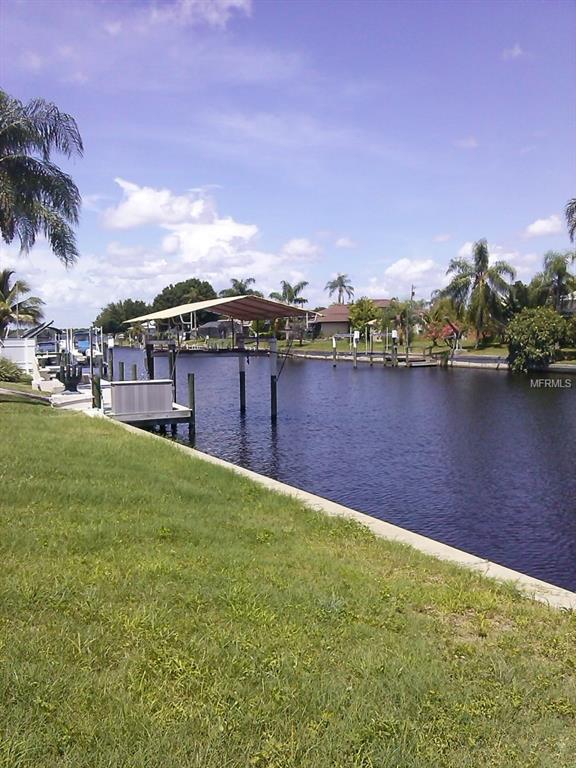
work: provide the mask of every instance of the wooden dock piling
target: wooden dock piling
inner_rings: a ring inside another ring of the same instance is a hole
[[[271,388],[271,418],[274,423],[277,418],[277,339],[273,336],[270,340],[270,366]]]
[[[244,352],[244,340],[243,336],[238,336],[237,342],[239,353],[238,359],[239,363],[239,377],[240,399],[240,412],[245,414],[246,410],[246,360]]]
[[[189,437],[192,442],[195,435],[195,373],[188,373],[187,382],[188,380],[188,399],[190,412],[189,427]]]
[[[176,403],[176,351],[175,344],[171,344],[169,350],[169,364],[170,378],[172,379],[173,399]]]
[[[154,367],[153,344],[147,342],[145,346],[146,360],[146,364],[148,376],[150,380],[154,379],[155,375]]]

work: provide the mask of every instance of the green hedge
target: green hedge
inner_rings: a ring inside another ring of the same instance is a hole
[[[26,374],[14,363],[6,358],[0,357],[0,382],[28,382],[32,379]]]

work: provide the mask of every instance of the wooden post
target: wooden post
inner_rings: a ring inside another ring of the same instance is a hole
[[[119,363],[119,381],[124,381],[125,375],[125,364],[122,360]]]
[[[188,396],[189,408],[191,412],[189,423],[189,435],[191,442],[195,435],[195,373],[188,373]]]
[[[138,373],[137,364],[135,363],[133,364],[132,365],[132,380],[134,381],[138,380]]]
[[[154,379],[154,363],[153,348],[153,344],[147,342],[145,346],[146,356],[146,360],[148,376],[149,380]]]
[[[336,367],[337,353],[337,343],[336,338],[334,335],[332,338],[332,361],[333,367]]]
[[[108,360],[107,369],[109,376],[109,381],[113,381],[114,377],[114,350],[112,346],[108,346]]]
[[[89,369],[89,375],[91,388],[92,402],[92,408],[96,407],[95,404],[94,377],[94,358],[93,335],[93,330],[92,325],[89,330],[89,348],[90,352]]]
[[[410,330],[410,326],[407,318],[406,320],[405,327],[405,363],[406,367],[410,366],[409,350]]]
[[[270,366],[271,388],[271,418],[274,423],[277,418],[277,339],[273,336],[270,340]]]
[[[397,340],[393,338],[392,342],[391,361],[392,367],[397,367],[398,365],[398,353]]]
[[[370,346],[370,353],[369,351],[370,357],[370,366],[374,365],[373,364],[373,329],[371,326],[369,331],[370,335],[370,340],[369,338]]]
[[[356,370],[357,366],[357,340],[356,336],[354,336],[353,341],[353,366]]]
[[[100,376],[96,376],[92,381],[92,389],[93,403],[93,407],[100,409],[102,405],[101,379]]]
[[[239,363],[239,374],[240,396],[240,412],[245,414],[246,408],[246,370],[245,372],[246,361],[244,349],[244,340],[243,336],[238,336],[237,341],[239,353],[238,361]]]
[[[176,354],[175,345],[171,344],[169,351],[169,362],[170,376],[172,379],[173,401],[176,402]]]

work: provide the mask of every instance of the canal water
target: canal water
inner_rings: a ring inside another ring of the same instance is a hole
[[[203,451],[557,585],[576,590],[576,377],[555,376],[572,387],[532,388],[529,379],[495,371],[427,368],[409,370],[339,364],[335,369],[328,362],[286,360],[279,379],[279,412],[276,427],[270,425],[269,359],[253,357],[247,367],[247,414],[239,415],[238,359],[224,356],[181,356],[178,360],[177,401],[187,404],[187,372],[195,372],[197,416],[196,447]],[[140,378],[145,378],[143,352],[117,348],[114,361],[138,362]],[[160,356],[155,359],[157,377],[168,376],[168,358]],[[187,428],[181,428],[180,438],[187,439]]]

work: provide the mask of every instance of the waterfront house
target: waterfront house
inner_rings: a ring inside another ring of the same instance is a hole
[[[349,312],[351,304],[334,304],[319,312],[315,320],[309,324],[317,326],[315,336],[328,337],[340,334],[346,334],[350,333],[350,327]],[[391,304],[391,299],[371,299],[378,308],[383,309],[387,308]]]

